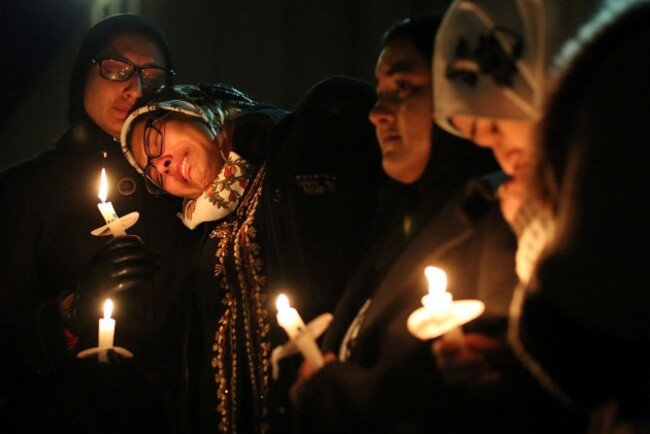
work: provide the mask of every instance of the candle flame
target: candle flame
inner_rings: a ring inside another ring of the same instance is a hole
[[[111,299],[106,299],[104,305],[104,318],[106,319],[110,319],[113,311],[113,303]]]
[[[285,310],[290,308],[290,304],[287,296],[283,294],[280,294],[277,299],[276,302],[276,306],[279,312],[281,312]]]
[[[425,275],[427,278],[429,285],[429,294],[440,293],[445,292],[447,287],[447,277],[446,273],[442,269],[432,266],[427,266],[424,271]]]
[[[103,202],[101,203],[105,203],[107,197],[108,189],[108,183],[105,169],[103,167],[102,169],[100,179],[100,185],[99,189],[98,198]]]

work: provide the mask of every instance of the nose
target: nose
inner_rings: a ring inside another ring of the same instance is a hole
[[[172,158],[171,155],[164,155],[151,160],[151,165],[153,165],[160,174],[169,175],[172,162]]]
[[[396,117],[394,111],[393,104],[389,103],[386,99],[380,97],[370,111],[368,116],[370,121],[373,125],[378,126],[382,124],[394,121]]]
[[[134,73],[128,80],[124,82],[125,84],[124,93],[127,98],[134,101],[142,97],[143,95],[143,87],[141,78],[139,73]]]

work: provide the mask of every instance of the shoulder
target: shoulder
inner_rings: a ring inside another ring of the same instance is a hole
[[[338,116],[356,116],[362,113],[366,118],[368,112],[374,103],[375,97],[374,89],[370,83],[352,77],[342,76],[332,76],[324,79],[314,85],[303,97],[295,110],[299,115],[306,115],[310,113],[328,113]]]

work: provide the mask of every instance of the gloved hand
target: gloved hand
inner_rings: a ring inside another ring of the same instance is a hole
[[[112,238],[96,253],[73,295],[71,311],[65,318],[66,325],[75,333],[79,333],[96,329],[98,320],[103,314],[103,303],[106,298],[112,298],[116,306],[116,313],[123,312],[128,308],[132,310],[141,307],[142,303],[138,296],[142,293],[151,289],[153,275],[159,267],[159,255],[146,246],[137,236],[127,235]],[[115,299],[129,300],[129,302],[119,303]],[[134,320],[132,314],[130,320]],[[116,319],[120,316],[115,314]]]

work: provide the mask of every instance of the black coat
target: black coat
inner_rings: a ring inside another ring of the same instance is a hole
[[[346,361],[328,364],[299,387],[295,433],[334,433],[368,432],[385,433],[466,433],[545,432],[559,424],[569,427],[582,426],[583,419],[565,410],[546,394],[507,349],[491,359],[492,367],[502,373],[502,379],[488,387],[451,388],[444,384],[437,370],[430,342],[420,341],[409,333],[406,326],[408,316],[421,305],[421,298],[428,290],[423,268],[428,265],[439,266],[447,272],[449,290],[456,299],[480,299],[486,304],[486,313],[463,327],[468,332],[481,332],[505,340],[508,310],[517,279],[514,270],[515,237],[502,217],[491,188],[495,180],[493,175],[470,181],[466,187],[440,191],[441,182],[430,183],[435,176],[429,173],[430,194],[420,190],[437,205],[427,211],[422,205],[416,210],[423,214],[419,227],[408,237],[402,226],[392,224],[393,232],[379,239],[361,268],[351,281],[334,314],[334,319],[324,338],[323,351],[338,354],[345,335],[354,320],[361,321],[356,336],[348,344],[349,355]],[[448,187],[463,185],[462,178],[485,169],[485,165],[474,166],[467,160],[457,160],[442,166],[452,170],[445,173]],[[368,301],[364,314],[359,312]]]
[[[379,240],[362,267],[351,282],[334,315],[334,320],[326,334],[322,349],[338,354],[344,335],[363,305],[370,300],[355,338],[349,343],[349,357],[346,362],[327,365],[303,385],[296,431],[301,433],[322,432],[423,432],[431,427],[430,407],[436,399],[435,390],[442,388],[429,342],[420,341],[409,333],[406,327],[408,315],[421,305],[421,299],[428,291],[423,269],[428,265],[440,266],[448,273],[449,289],[455,299],[478,298],[487,304],[487,312],[475,325],[483,321],[483,331],[499,336],[503,332],[508,303],[515,281],[513,260],[515,240],[494,204],[476,192],[461,206],[459,199],[449,200],[450,196],[459,196],[464,179],[490,166],[457,157],[442,166],[452,171],[445,173],[446,183],[426,181],[431,193],[426,195],[435,205],[426,211],[422,204],[417,211],[422,214],[416,232],[406,237],[402,226],[393,224],[393,232]],[[429,172],[428,177],[437,178]]]
[[[191,432],[270,432],[286,432],[288,428],[287,387],[295,375],[299,357],[283,362],[281,381],[277,383],[270,378],[270,350],[287,341],[287,335],[277,326],[275,300],[280,291],[286,293],[306,322],[323,312],[332,310],[348,278],[358,262],[377,203],[377,190],[385,179],[381,170],[379,148],[367,115],[374,102],[374,92],[369,84],[354,79],[330,78],[316,85],[293,112],[287,113],[269,108],[245,111],[234,120],[233,149],[249,161],[257,165],[257,169],[236,210],[223,220],[198,226],[205,234],[199,253],[197,280],[193,280],[193,328],[189,331],[190,345],[188,354],[189,388],[186,418]]]
[[[148,355],[140,345],[152,336],[139,336],[138,341],[127,341],[125,335],[131,315],[142,315],[147,324],[154,327],[164,323],[167,310],[174,296],[171,284],[175,269],[175,252],[186,230],[175,215],[180,202],[169,197],[156,198],[147,193],[141,176],[134,171],[122,155],[119,144],[88,121],[79,121],[57,143],[55,149],[4,171],[0,184],[0,200],[3,204],[0,220],[0,247],[2,254],[0,262],[0,296],[1,394],[8,396],[2,412],[3,419],[10,416],[9,425],[20,422],[19,430],[28,429],[30,423],[53,430],[75,432],[82,425],[99,421],[113,410],[94,412],[100,409],[101,396],[122,397],[124,406],[116,399],[105,406],[118,412],[139,399],[134,391],[143,386],[130,372],[111,372],[95,363],[75,359],[74,352],[97,345],[97,334],[94,330],[82,335],[73,351],[68,351],[57,309],[60,294],[74,290],[96,250],[108,239],[91,235],[90,231],[105,224],[97,207],[100,170],[104,166],[109,178],[109,198],[119,216],[138,210],[141,218],[126,232],[141,237],[144,242],[162,255],[162,269],[156,278],[155,289],[131,300],[116,298],[116,345],[127,347],[136,354],[134,361],[145,363]],[[110,416],[116,422],[120,417]]]

